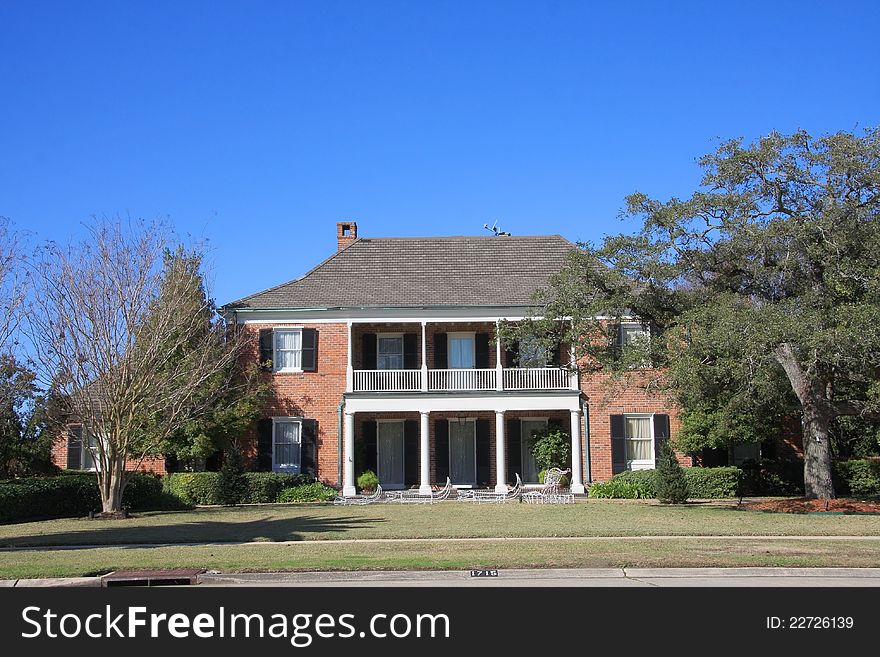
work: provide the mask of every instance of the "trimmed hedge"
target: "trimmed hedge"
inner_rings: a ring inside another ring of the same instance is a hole
[[[281,503],[294,502],[325,502],[333,499],[338,494],[336,490],[319,482],[312,482],[312,483],[284,489],[278,494],[277,501]]]
[[[219,490],[219,472],[195,472],[193,473],[172,473],[165,476],[163,482],[164,490],[189,505],[221,505]],[[299,475],[264,472],[246,473],[247,491],[240,503],[276,503],[282,490],[296,487],[314,482],[314,479],[306,475]]]
[[[0,482],[0,522],[12,522],[30,519],[86,516],[90,511],[101,511],[101,504],[96,477],[93,473],[76,472],[50,477],[36,477]],[[123,492],[123,507],[132,510],[152,510],[181,508],[180,503],[174,498],[164,493],[159,479],[153,475],[140,473],[133,476]]]
[[[747,460],[738,466],[742,472],[742,479],[741,492],[743,496],[795,496],[804,494],[804,477],[802,461],[792,461],[764,459],[759,461]]]
[[[689,490],[689,497],[699,499],[737,497],[741,471],[735,467],[716,467],[712,468],[691,467],[683,469]],[[606,482],[595,483],[589,489],[588,497],[599,498],[647,499],[656,497],[655,480],[656,482],[656,470],[637,470],[619,473]]]
[[[861,459],[857,460],[841,461],[834,464],[834,480],[835,492],[839,494],[859,496],[880,496],[880,460],[868,459]]]

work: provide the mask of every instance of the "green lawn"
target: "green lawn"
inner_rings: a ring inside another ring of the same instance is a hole
[[[65,519],[0,526],[0,547],[34,548],[0,551],[0,578],[77,575],[144,567],[200,567],[225,571],[268,570],[446,568],[494,567],[709,566],[773,565],[778,566],[880,566],[880,540],[834,540],[727,539],[723,536],[880,536],[880,516],[774,514],[737,510],[734,505],[660,506],[639,501],[592,500],[572,505],[553,506],[440,504],[436,505],[341,507],[329,505],[279,505],[238,508],[208,508],[185,512],[144,513],[124,521]],[[417,539],[406,543],[321,543],[329,539],[375,539],[379,538]],[[490,539],[546,536],[584,537],[575,541],[499,541]],[[673,536],[682,538],[658,540],[600,540],[610,536]],[[456,542],[455,538],[479,538],[487,540]],[[273,545],[274,541],[297,541],[293,544]],[[125,544],[147,544],[143,547],[120,547]],[[213,545],[172,545],[202,542]],[[83,549],[62,546],[96,546]]]

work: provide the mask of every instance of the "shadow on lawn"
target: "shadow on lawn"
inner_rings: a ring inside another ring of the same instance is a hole
[[[266,515],[257,519],[245,521],[228,520],[192,521],[144,526],[128,525],[126,520],[97,521],[83,521],[83,529],[23,537],[12,537],[1,540],[2,547],[51,547],[72,546],[95,547],[118,545],[210,543],[313,540],[323,538],[321,534],[340,533],[344,535],[347,531],[372,527],[386,521],[380,518],[299,516],[285,517]],[[173,520],[175,514],[169,514],[169,520]]]

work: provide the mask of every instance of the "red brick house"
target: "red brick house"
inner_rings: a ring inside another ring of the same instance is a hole
[[[415,486],[424,492],[449,477],[455,485],[505,489],[518,472],[526,483],[537,481],[537,470],[524,438],[549,422],[559,423],[572,439],[571,488],[583,494],[585,482],[607,479],[621,470],[653,467],[657,444],[678,430],[677,414],[671,403],[637,385],[609,386],[603,376],[578,376],[565,367],[570,354],[564,345],[550,354],[531,349],[505,350],[494,340],[498,322],[523,320],[532,311],[532,295],[560,269],[573,244],[559,235],[410,238],[359,238],[355,222],[337,223],[338,252],[301,277],[226,305],[222,312],[251,336],[253,362],[259,362],[275,388],[273,397],[249,444],[253,469],[308,473],[352,496],[358,472],[373,469],[385,489]],[[621,327],[622,338],[642,328],[636,323]]]

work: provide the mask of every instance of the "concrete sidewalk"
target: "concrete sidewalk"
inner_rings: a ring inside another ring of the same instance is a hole
[[[232,573],[206,573],[199,576],[200,586],[326,587],[611,587],[880,587],[880,568],[598,568],[591,569],[502,569],[496,577],[470,577],[470,571],[370,571],[346,572]],[[0,580],[0,587],[101,587],[101,577]]]

